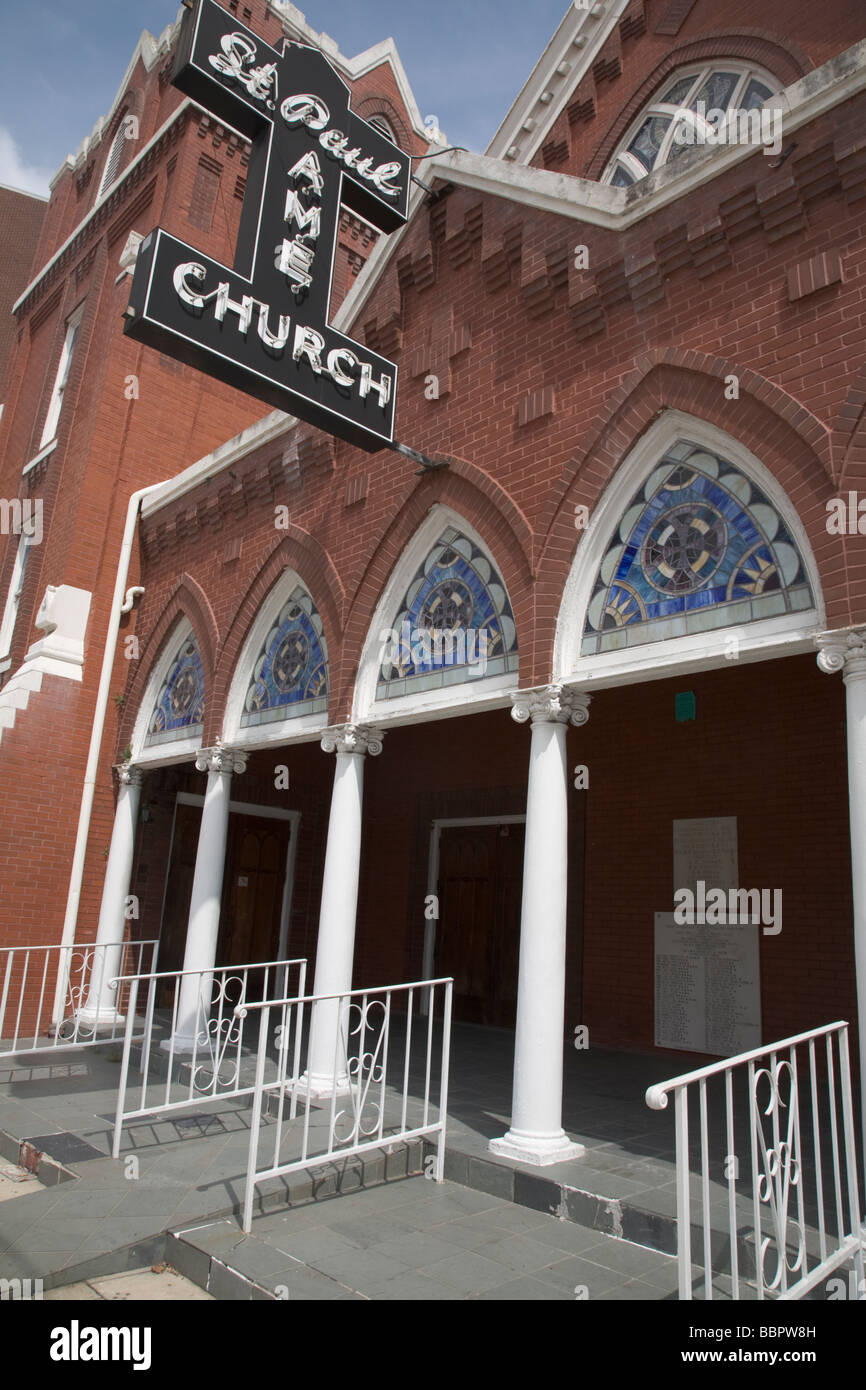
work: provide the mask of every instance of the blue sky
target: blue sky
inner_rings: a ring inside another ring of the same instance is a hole
[[[350,57],[388,36],[394,38],[423,115],[435,114],[451,142],[482,152],[565,13],[568,0],[425,0],[309,0],[299,5],[313,29],[329,33]],[[67,153],[73,153],[100,115],[108,111],[142,28],[157,35],[178,15],[178,0],[36,0],[3,7],[3,42],[0,59],[0,182],[40,193]]]

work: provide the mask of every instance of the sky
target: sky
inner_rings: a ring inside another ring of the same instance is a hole
[[[47,195],[48,182],[67,154],[73,155],[98,118],[109,111],[142,29],[157,35],[178,16],[179,0],[43,0],[20,4],[0,0],[4,36],[0,54],[0,184]],[[426,0],[309,0],[299,5],[310,26],[335,38],[342,52],[351,57],[389,36],[394,38],[423,118],[434,114],[451,142],[479,152],[484,150],[569,6],[567,0]]]

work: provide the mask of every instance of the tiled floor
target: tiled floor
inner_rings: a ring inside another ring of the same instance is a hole
[[[436,1184],[417,1177],[292,1212],[255,1218],[250,1236],[244,1237],[233,1222],[222,1220],[179,1232],[185,1242],[207,1252],[275,1295],[292,1300],[535,1300],[566,1301],[620,1298],[650,1300],[676,1297],[676,1262],[671,1258],[452,1183]]]

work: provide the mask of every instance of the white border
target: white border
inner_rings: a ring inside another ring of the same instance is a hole
[[[553,682],[613,685],[663,677],[681,671],[712,669],[730,660],[730,634],[738,634],[740,660],[759,660],[814,649],[813,634],[823,629],[825,610],[819,573],[805,528],[783,488],[762,463],[737,438],[686,412],[670,409],[651,425],[623,460],[592,512],[590,523],[578,544],[559,608],[553,656]],[[586,614],[601,562],[612,543],[619,522],[641,484],[647,480],[667,449],[680,440],[689,440],[727,459],[762,489],[778,511],[798,547],[816,603],[814,609],[586,657],[580,655]]]

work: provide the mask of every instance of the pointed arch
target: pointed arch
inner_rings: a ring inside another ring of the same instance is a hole
[[[126,694],[124,717],[120,724],[119,747],[131,746],[134,760],[167,760],[161,756],[171,751],[172,759],[186,748],[153,745],[145,750],[146,726],[150,713],[169,671],[175,647],[182,642],[182,629],[194,638],[201,666],[205,716],[213,687],[214,657],[217,645],[217,626],[209,600],[200,585],[186,572],[178,578],[145,644]],[[197,742],[191,734],[184,744]]]
[[[267,741],[283,741],[291,734],[307,733],[327,727],[329,692],[328,648],[323,621],[314,600],[300,575],[292,568],[285,568],[266,596],[241,648],[226,703],[223,725],[224,740],[237,744]]]
[[[774,647],[789,650],[809,646],[808,636],[824,624],[824,607],[818,569],[803,522],[778,480],[745,446],[713,425],[678,411],[668,410],[637,440],[603,493],[575,555],[557,619],[553,661],[554,679],[572,681],[686,665],[692,668]]]
[[[229,702],[237,695],[234,686],[240,668],[242,656],[252,641],[253,630],[270,601],[276,585],[287,575],[294,576],[294,583],[304,588],[321,618],[330,667],[333,660],[334,647],[339,645],[345,599],[344,585],[330,555],[310,533],[291,524],[267,556],[249,584],[219,650],[216,664],[212,713],[207,719],[207,732],[215,738],[234,720],[234,727],[239,727],[239,710],[230,715]]]
[[[352,709],[355,721],[416,717],[433,710],[501,702],[504,693],[518,684],[518,642],[514,608],[493,552],[466,518],[449,506],[437,502],[414,533],[391,572],[374,611],[360,659]]]

